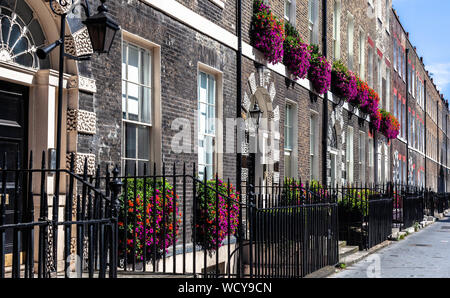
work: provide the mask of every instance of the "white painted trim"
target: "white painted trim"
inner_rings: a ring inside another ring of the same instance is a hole
[[[174,0],[139,0],[162,11],[166,14],[204,34],[236,50],[237,50],[237,36],[196,13],[180,3]]]
[[[222,9],[226,8],[225,7],[225,4],[226,0],[208,0],[210,1]]]

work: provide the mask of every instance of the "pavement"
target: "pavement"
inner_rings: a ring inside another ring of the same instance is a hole
[[[331,278],[450,278],[450,214],[442,219],[431,225],[409,236],[402,240],[395,242],[347,268],[328,277]]]

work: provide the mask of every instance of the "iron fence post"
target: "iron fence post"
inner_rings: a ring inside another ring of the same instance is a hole
[[[112,191],[111,202],[111,230],[113,234],[111,238],[112,242],[111,246],[110,265],[110,278],[117,278],[118,253],[118,222],[119,210],[120,206],[119,197],[123,182],[118,178],[119,171],[117,165],[113,171],[113,178],[111,182],[110,181],[110,186]]]

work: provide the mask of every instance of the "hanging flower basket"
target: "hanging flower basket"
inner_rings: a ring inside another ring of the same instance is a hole
[[[349,100],[349,103],[353,105],[358,107],[361,114],[362,118],[366,118],[369,113],[368,109],[367,108],[369,105],[369,96],[370,94],[369,89],[370,89],[366,82],[362,81],[359,77],[356,77],[357,85],[357,93],[353,100]]]
[[[345,99],[355,107],[359,106],[353,101],[357,95],[357,80],[354,74],[350,71],[343,65],[341,61],[334,61],[331,76],[331,91],[338,96]]]
[[[326,58],[319,53],[317,44],[310,46],[311,54],[310,67],[308,71],[308,77],[315,91],[320,94],[323,94],[329,90],[331,82],[331,67],[330,63],[326,59]]]
[[[302,40],[298,32],[293,26],[286,22],[285,27],[286,37],[284,41],[284,51],[283,62],[288,69],[291,74],[296,78],[293,79],[300,79],[304,78],[307,74],[309,67],[310,67],[311,51],[308,47]]]
[[[364,113],[370,115],[375,115],[378,110],[379,102],[380,100],[378,95],[373,89],[369,88],[367,84],[364,81],[361,85],[360,90],[361,96],[364,97],[367,93],[367,99],[366,101],[362,101],[360,105],[360,110]]]
[[[376,112],[370,115],[371,124],[370,122],[370,124],[373,130],[380,131],[381,124],[382,118],[381,112],[378,110],[376,110]]]
[[[255,0],[253,9],[254,13],[252,20],[251,37],[252,45],[257,49],[262,52],[265,58],[269,63],[276,64],[282,62],[284,50],[283,48],[284,36],[284,23],[274,16],[271,11],[269,6],[265,5],[262,0]]]
[[[398,121],[393,115],[388,112],[384,110],[380,110],[381,115],[381,119],[380,132],[384,134],[389,140],[396,139],[399,134],[400,126],[399,122]]]

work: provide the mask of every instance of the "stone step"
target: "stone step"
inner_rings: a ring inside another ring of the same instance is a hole
[[[339,248],[339,255],[340,259],[348,256],[358,252],[359,251],[359,247],[357,246],[344,246]]]
[[[345,247],[347,243],[346,241],[339,241],[339,247]]]

